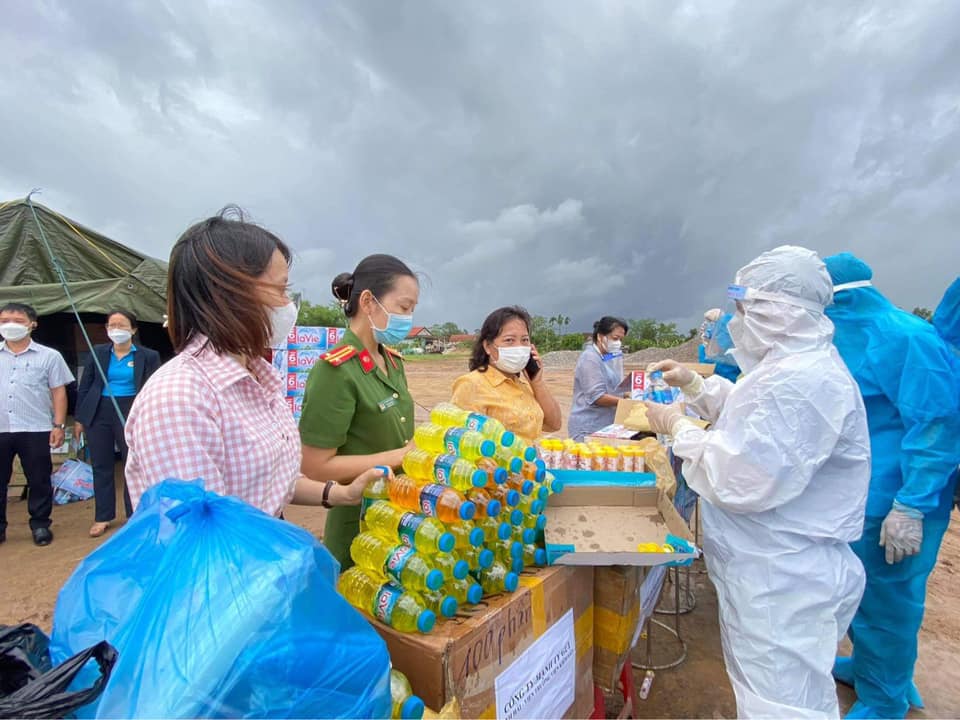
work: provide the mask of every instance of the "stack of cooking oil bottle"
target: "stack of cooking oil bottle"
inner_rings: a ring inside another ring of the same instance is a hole
[[[522,570],[547,564],[542,535],[547,520],[543,513],[549,495],[562,490],[561,483],[547,473],[535,447],[506,430],[499,421],[444,402],[433,409],[430,422],[415,429],[414,448],[403,459],[403,475],[375,480],[367,487],[361,506],[361,532],[351,545],[351,557],[357,565],[341,574],[340,591],[353,605],[395,629],[405,632],[431,632],[438,617],[452,617],[461,606],[475,605],[485,596],[516,590]]]

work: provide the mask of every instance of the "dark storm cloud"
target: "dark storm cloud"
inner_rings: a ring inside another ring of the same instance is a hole
[[[453,320],[472,329],[492,307],[518,301],[539,314],[567,313],[580,328],[602,312],[671,319],[690,327],[704,307],[717,304],[737,267],[776,243],[804,244],[825,253],[853,249],[873,264],[878,284],[899,304],[932,306],[960,266],[960,202],[960,5],[949,0],[896,6],[885,3],[707,2],[297,2],[11,3],[1,30],[0,194],[8,198],[43,185],[43,202],[160,257],[187,225],[232,201],[284,236],[300,253],[293,277],[316,301],[328,299],[329,279],[370,251],[394,252],[427,274],[418,322]]]

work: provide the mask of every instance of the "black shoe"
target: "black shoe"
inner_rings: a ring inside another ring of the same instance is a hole
[[[35,545],[40,546],[48,546],[53,540],[53,533],[47,528],[34,529],[32,533]]]
[[[6,530],[4,529],[0,531],[0,544],[4,543],[6,540]]]

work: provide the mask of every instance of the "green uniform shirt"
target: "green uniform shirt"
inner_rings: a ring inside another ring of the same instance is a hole
[[[373,359],[362,360],[364,345],[348,328],[341,342],[330,354],[345,346],[352,346],[358,353],[337,366],[321,358],[312,369],[307,381],[299,428],[303,445],[319,448],[337,448],[337,455],[365,455],[394,450],[403,446],[414,436],[414,403],[408,390],[402,359],[380,348],[387,370],[386,376],[375,364],[369,372],[364,370],[364,363],[368,368]],[[324,544],[345,570],[353,565],[349,552],[350,544],[359,531],[359,506],[342,506],[329,509],[325,527]]]

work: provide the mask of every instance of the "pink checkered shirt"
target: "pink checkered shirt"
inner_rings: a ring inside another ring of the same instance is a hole
[[[254,362],[258,383],[235,358],[218,354],[210,347],[196,354],[206,338],[198,337],[152,376],[136,398],[126,423],[126,438],[129,448],[125,479],[135,508],[146,489],[169,478],[187,480],[202,478],[207,489],[223,495],[236,496],[275,517],[292,498],[301,463],[301,446],[298,429],[285,398],[285,385],[276,369],[258,357]]]

